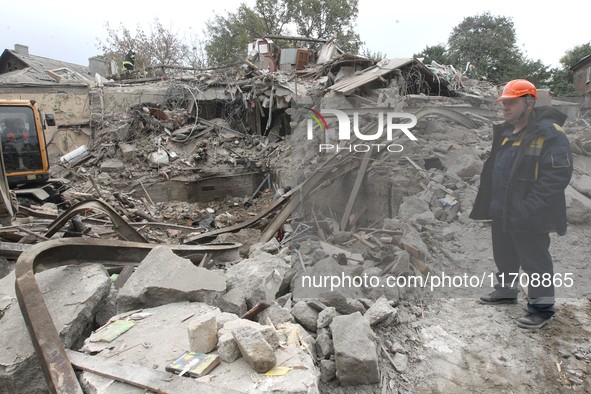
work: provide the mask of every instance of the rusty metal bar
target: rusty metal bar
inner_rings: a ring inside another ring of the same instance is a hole
[[[113,223],[115,230],[128,241],[137,242],[148,242],[139,233],[117,214],[112,207],[102,201],[96,200],[86,200],[76,204],[69,209],[62,215],[49,225],[48,230],[45,235],[49,239],[70,220],[74,216],[88,209],[96,209],[105,212],[109,217]]]
[[[16,295],[42,370],[50,392],[54,394],[82,394],[81,388],[67,356],[63,345],[35,278],[35,273],[59,266],[85,263],[118,264],[127,265],[140,263],[154,247],[159,245],[135,242],[76,238],[68,238],[48,241],[33,246],[22,253],[17,262],[15,270],[16,278]],[[167,245],[176,254],[182,257],[206,253],[217,254],[221,256],[236,255],[241,244],[226,244],[224,245]]]

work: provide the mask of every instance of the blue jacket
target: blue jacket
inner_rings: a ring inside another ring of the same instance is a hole
[[[570,181],[573,169],[573,162],[569,141],[561,128],[567,116],[553,107],[543,106],[534,108],[531,114],[510,173],[502,219],[504,231],[533,232],[556,232],[563,236],[566,232],[566,205],[564,191]],[[512,125],[505,123],[493,126],[493,144],[490,156],[485,162],[480,180],[480,187],[470,217],[477,220],[491,219],[489,212],[492,196],[492,176],[496,155],[503,142],[502,133]]]

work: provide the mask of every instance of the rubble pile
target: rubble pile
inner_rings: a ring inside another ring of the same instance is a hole
[[[160,388],[101,373],[96,366],[108,363],[167,374],[166,382],[177,382],[175,373],[200,385],[204,392],[315,393],[366,385],[369,391],[413,392],[411,371],[424,361],[422,354],[438,333],[422,327],[428,298],[457,295],[451,290],[389,284],[440,273],[459,274],[481,262],[461,249],[462,231],[478,233],[489,225],[468,219],[479,185],[479,175],[489,153],[493,124],[503,119],[494,99],[498,90],[488,82],[472,80],[450,66],[434,64],[426,66],[415,59],[387,59],[379,63],[329,50],[326,61],[300,70],[269,72],[243,64],[223,72],[204,72],[156,84],[166,92],[163,101],[128,104],[95,124],[93,140],[80,160],[66,160],[53,170],[70,186],[62,195],[65,202],[21,209],[30,217],[13,219],[14,226],[1,232],[5,262],[0,267],[0,324],[6,353],[1,363],[0,392],[42,393],[46,388],[16,298],[11,262],[33,244],[73,236],[102,241],[119,239],[158,244],[134,267],[83,265],[49,270],[36,276],[66,348],[85,354],[93,363],[77,376],[85,392],[106,394],[143,392]],[[364,143],[355,136],[346,144],[338,142],[339,118],[327,115],[324,131],[308,134],[307,110],[336,109],[358,120],[358,128],[371,135],[384,111],[413,114],[418,122],[410,129],[415,141],[401,127],[375,142],[382,150],[350,149]],[[591,131],[586,121],[570,120],[565,127],[575,154],[575,175],[566,193],[569,224],[588,224],[591,219],[591,158],[588,150]],[[68,226],[47,234],[64,209],[96,198],[112,206],[115,215],[92,208],[78,212]],[[200,241],[235,247],[222,260],[203,252],[179,257],[184,248]],[[291,192],[274,193],[287,184],[295,186]],[[188,361],[180,370],[173,369],[176,360]],[[344,278],[371,278],[359,284]],[[115,216],[130,226],[126,231]],[[386,145],[404,148],[391,152]]]

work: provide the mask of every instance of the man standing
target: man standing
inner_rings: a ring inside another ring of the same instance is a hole
[[[566,232],[566,205],[564,191],[571,179],[573,164],[569,141],[561,127],[568,116],[551,106],[534,107],[537,94],[534,84],[522,79],[508,82],[498,100],[502,102],[505,123],[493,126],[493,143],[491,153],[484,165],[480,180],[480,187],[470,217],[477,220],[492,219],[492,233],[493,255],[498,270],[497,277],[498,282],[493,293],[479,298],[483,304],[517,304],[518,286],[528,287],[528,315],[517,320],[517,326],[524,328],[540,328],[551,321],[554,311],[554,276],[553,263],[549,251],[550,238],[548,233],[555,232],[563,236]],[[524,272],[519,275],[520,267]]]

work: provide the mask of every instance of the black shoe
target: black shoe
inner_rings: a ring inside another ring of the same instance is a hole
[[[528,313],[525,317],[519,318],[516,323],[519,327],[529,329],[538,329],[542,327],[551,321],[552,321],[552,317],[546,318],[540,316],[533,313]]]
[[[495,291],[487,295],[481,296],[479,301],[483,304],[489,305],[508,304],[517,304],[517,297],[501,297],[499,293],[495,290]]]

